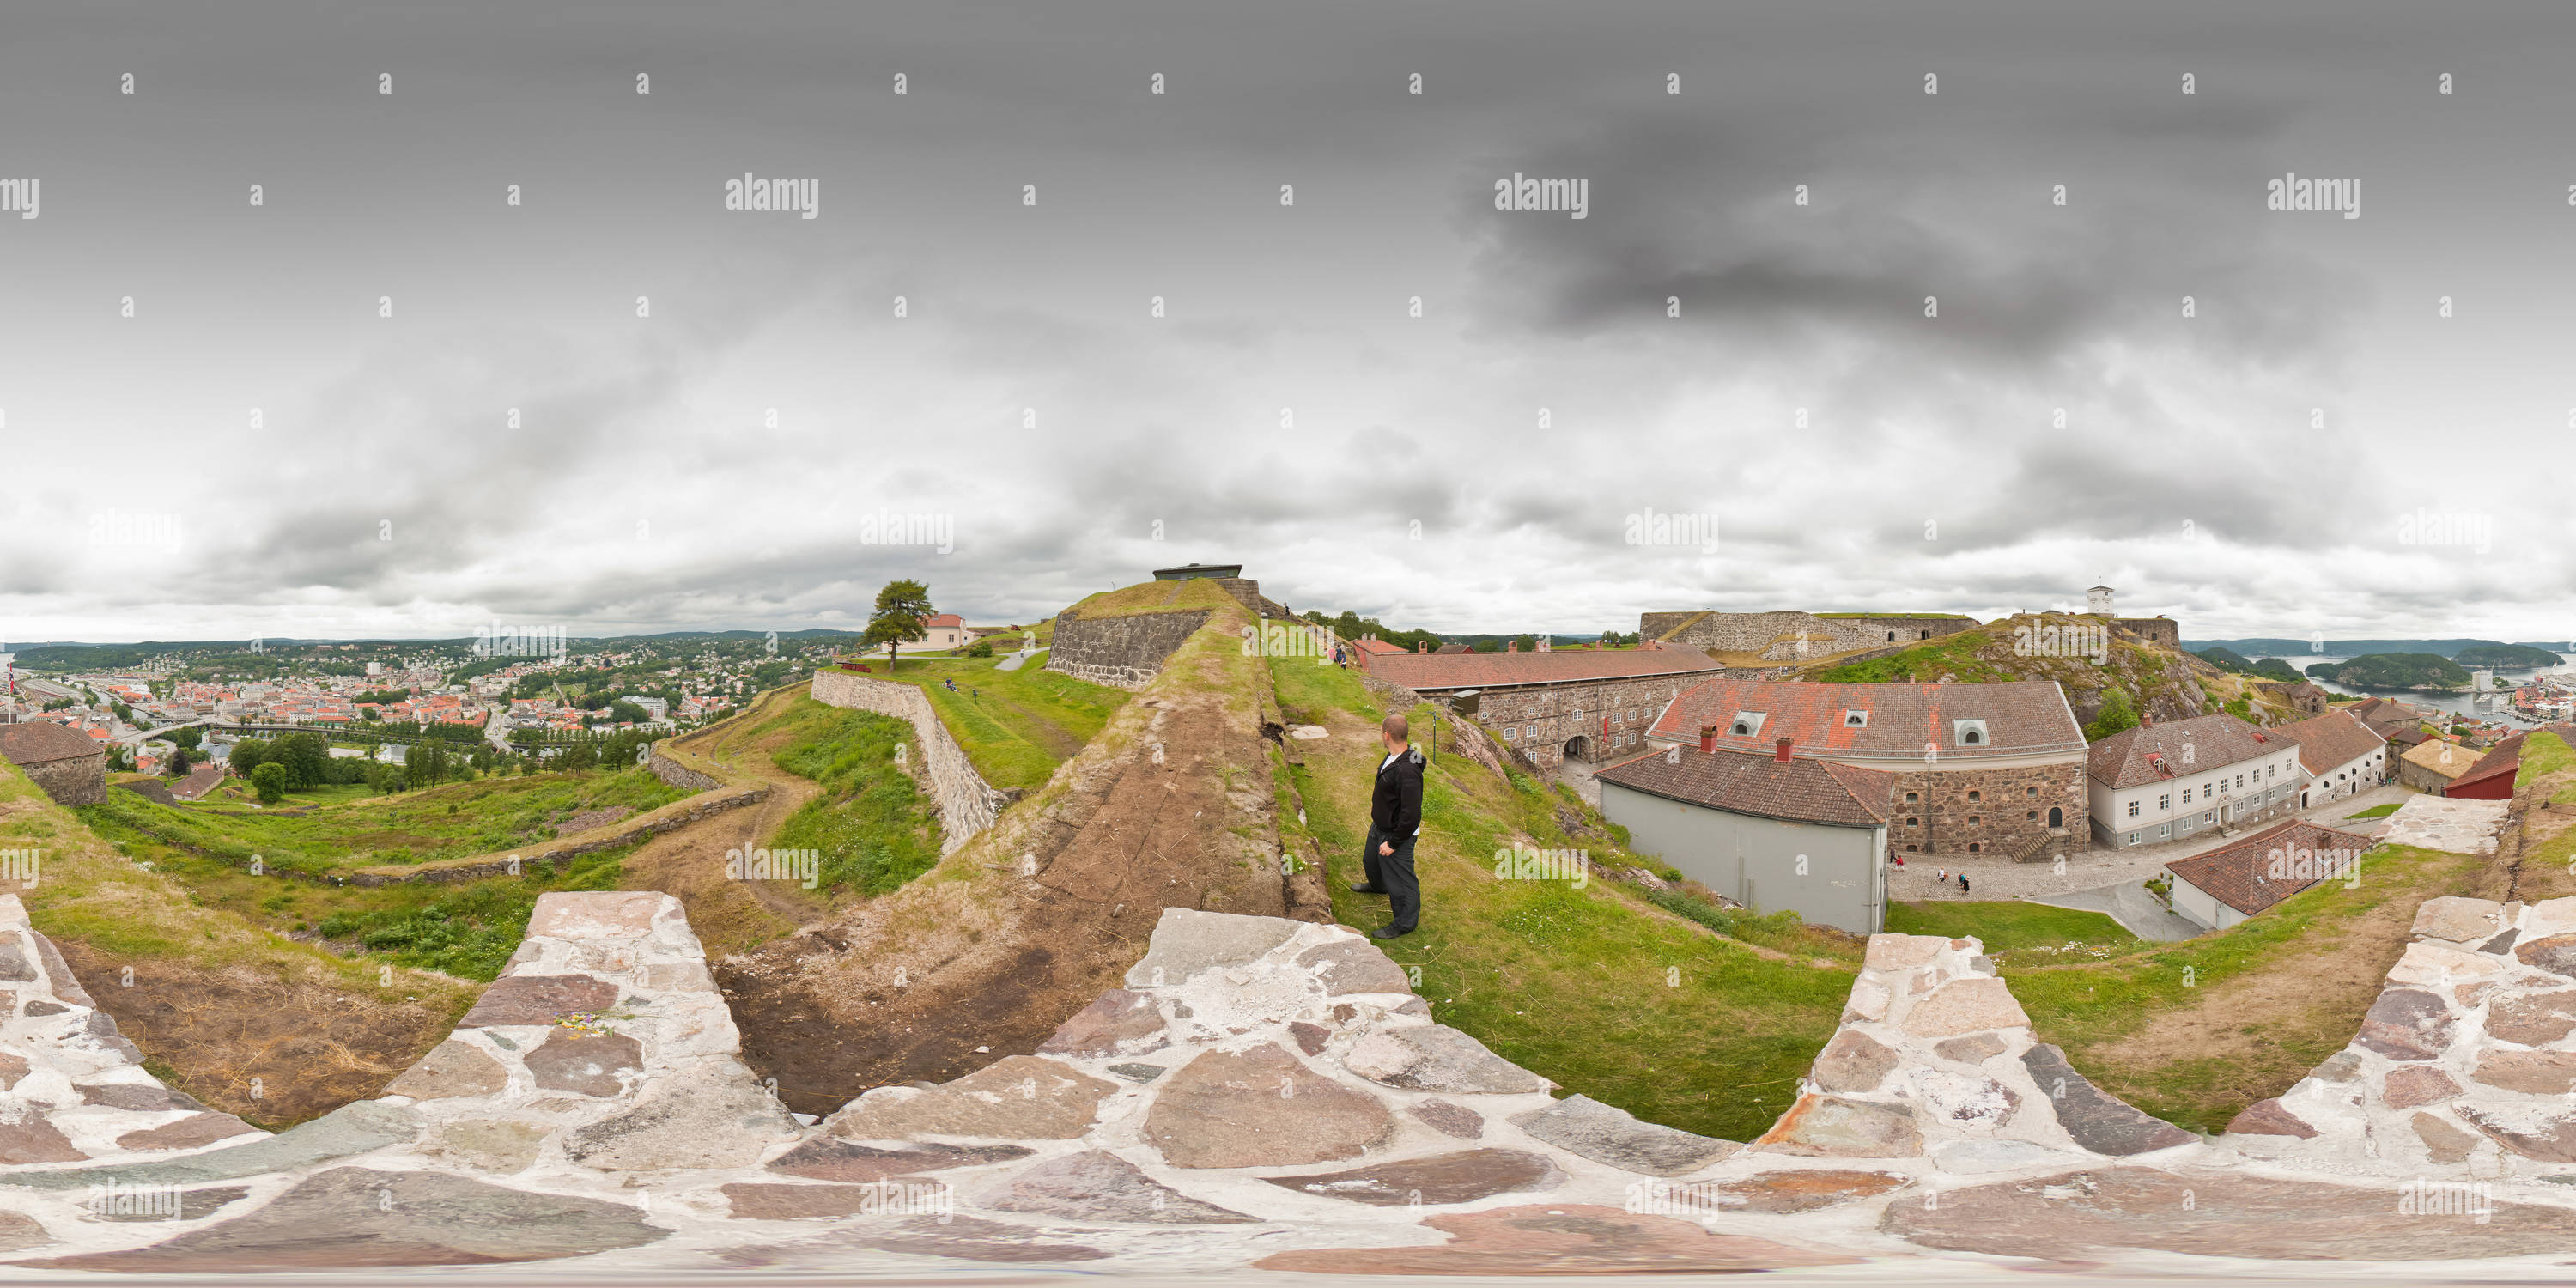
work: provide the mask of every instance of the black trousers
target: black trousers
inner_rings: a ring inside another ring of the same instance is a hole
[[[1364,846],[1364,867],[1367,883],[1389,891],[1391,910],[1391,927],[1400,932],[1409,932],[1417,928],[1421,898],[1413,861],[1416,836],[1410,835],[1395,839],[1372,826]],[[1393,855],[1380,856],[1379,847],[1382,842],[1392,842]]]

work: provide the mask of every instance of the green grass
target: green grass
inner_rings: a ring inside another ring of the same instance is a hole
[[[869,660],[870,678],[915,685],[929,697],[943,724],[987,782],[997,788],[1033,790],[1044,784],[1058,766],[1088,742],[1130,695],[1125,691],[1042,669],[1043,654],[1011,672],[994,669],[1001,658],[901,657],[891,670],[883,661]],[[954,680],[960,691],[951,692],[944,682]]]
[[[2558,735],[2544,731],[2535,731],[2527,736],[2522,748],[2516,782],[2517,791],[2546,775],[2576,767],[2576,752]],[[2576,804],[2576,783],[2570,783],[2551,795],[2549,802],[2559,804]]]
[[[1561,796],[1504,780],[1447,750],[1426,773],[1423,834],[1415,856],[1426,905],[1417,933],[1382,945],[1394,960],[1419,976],[1416,988],[1440,1021],[1468,1032],[1505,1057],[1579,1092],[1654,1122],[1743,1141],[1768,1129],[1794,1099],[1797,1083],[1834,1031],[1857,966],[1857,941],[1800,926],[1794,917],[1730,917],[1703,902],[1672,916],[1618,886],[1495,879],[1492,853],[1514,843],[1587,850],[1598,861],[1654,867],[1597,839],[1568,839],[1555,819]],[[1373,740],[1344,726],[1327,739],[1300,743],[1305,766],[1288,770],[1308,813],[1303,829],[1288,814],[1281,826],[1310,834],[1325,855],[1336,920],[1365,929],[1385,922],[1385,900],[1349,893],[1344,886],[1360,877],[1370,783],[1379,758]],[[1373,724],[1379,715],[1356,676],[1339,669],[1280,659],[1272,667],[1281,706],[1291,719],[1323,718],[1336,709]],[[1428,705],[1411,712],[1417,730],[1427,728]],[[1791,953],[1787,960],[1763,952],[1757,942]],[[1710,933],[1721,925],[1741,939]]]
[[[104,804],[81,807],[75,812],[99,834],[118,843],[142,836],[204,856],[246,865],[256,854],[267,868],[317,873],[388,863],[417,863],[494,852],[554,837],[556,824],[582,812],[620,805],[642,813],[689,795],[637,767],[575,776],[551,773],[522,777],[496,777],[380,797],[363,788],[325,788],[305,795],[312,805],[298,813],[293,796],[278,808],[260,811],[231,800],[161,806],[130,792],[110,792]]]
[[[2380,805],[2376,805],[2346,816],[2347,820],[2354,820],[2384,817],[2394,814],[2402,807],[2402,803],[2386,803]]]
[[[818,885],[872,896],[889,892],[932,868],[940,857],[941,833],[929,803],[910,774],[892,764],[894,746],[913,741],[913,730],[906,722],[868,712],[840,709],[804,698],[754,732],[786,731],[790,739],[769,754],[779,768],[817,782],[823,792],[791,815],[767,843],[768,849],[819,850]]]
[[[1173,581],[1149,581],[1091,595],[1076,603],[1070,610],[1080,620],[1163,612],[1186,611],[1195,608],[1216,608],[1240,603],[1210,579],[1193,578]]]
[[[2414,908],[2429,897],[2472,892],[2486,859],[2408,847],[2382,847],[2365,857],[2360,881],[2323,881],[2225,932],[2074,964],[1998,963],[2041,1038],[2065,1048],[2076,1067],[2130,1104],[2187,1128],[2216,1132],[2246,1104],[2279,1093],[2351,1040],[2388,967],[2403,949]],[[2142,1053],[2118,1046],[2174,1013],[2199,1010],[2214,989],[2252,988],[2265,1016],[2242,1024],[2224,1008],[2198,1015],[2194,1029],[2168,1036],[2171,1048]],[[2377,932],[2364,934],[2363,919],[2377,913]]]
[[[1977,938],[1999,963],[2015,952],[2037,960],[2063,960],[2044,956],[2075,950],[2125,952],[2142,947],[2146,943],[2106,914],[2017,901],[1952,901],[1893,902],[1886,922],[1889,933]]]
[[[1903,683],[1930,682],[1947,673],[1964,683],[1993,682],[2018,678],[1978,656],[1976,651],[1989,643],[1989,636],[1983,630],[1968,630],[1945,636],[1887,656],[1832,667],[1815,675],[1816,681],[1838,683]]]

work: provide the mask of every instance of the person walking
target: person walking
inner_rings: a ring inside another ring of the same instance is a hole
[[[1963,871],[1959,877],[1959,886],[1963,894],[1970,892],[1970,882],[1968,874]]]
[[[1387,753],[1376,773],[1372,796],[1371,825],[1363,849],[1365,881],[1349,886],[1354,893],[1390,896],[1390,924],[1370,932],[1373,939],[1390,940],[1412,932],[1417,927],[1420,910],[1420,891],[1412,857],[1421,826],[1422,777],[1425,763],[1422,754],[1409,746],[1409,723],[1403,714],[1387,714],[1381,725],[1381,745]]]
[[[1936,874],[1936,882],[1946,888],[1948,884],[1949,876],[1947,872],[1946,865],[1937,869]]]

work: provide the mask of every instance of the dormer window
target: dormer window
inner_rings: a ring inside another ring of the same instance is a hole
[[[1865,727],[1867,722],[1867,712],[1857,710],[1847,710],[1844,714],[1843,723],[1845,727]]]
[[[1965,719],[1954,721],[1954,736],[1959,746],[1981,746],[1988,745],[1988,735],[1985,721],[1981,719]]]
[[[1766,713],[1746,712],[1737,712],[1730,724],[1729,731],[1732,736],[1758,736],[1766,717]]]

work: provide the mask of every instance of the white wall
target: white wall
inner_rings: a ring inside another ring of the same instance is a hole
[[[1712,890],[1766,912],[1793,910],[1808,922],[1866,934],[1884,930],[1887,828],[1840,827],[1769,819],[1692,805],[1604,782],[1600,784],[1603,817],[1629,829],[1632,850],[1656,856]],[[1808,857],[1806,875],[1797,873],[1797,855]]]

